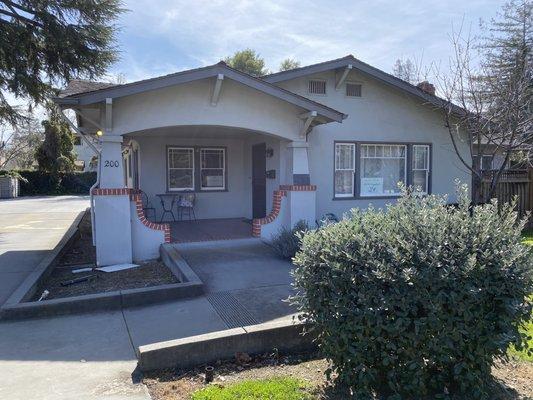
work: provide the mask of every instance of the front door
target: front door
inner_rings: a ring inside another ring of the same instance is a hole
[[[266,216],[266,144],[262,143],[252,146],[252,198],[253,218],[261,218]]]

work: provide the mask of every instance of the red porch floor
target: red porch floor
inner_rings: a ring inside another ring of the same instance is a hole
[[[193,242],[202,241],[225,240],[237,239],[251,237],[252,233],[252,228],[251,221],[244,218],[229,218],[225,219],[203,219],[199,220],[170,222],[171,230],[171,238],[172,242]]]

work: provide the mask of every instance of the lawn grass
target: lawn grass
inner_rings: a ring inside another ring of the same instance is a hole
[[[526,230],[522,232],[523,243],[528,245],[533,246],[533,230]]]
[[[521,351],[518,351],[511,345],[508,352],[511,356],[519,359],[523,361],[533,362],[533,354],[528,355],[528,350],[525,349]],[[528,348],[533,351],[533,320],[530,319],[522,330],[524,332],[531,338],[528,341]]]
[[[274,378],[262,380],[247,380],[225,386],[217,384],[213,384],[192,394],[192,400],[260,400],[264,399],[273,400],[311,400],[316,399],[304,389],[308,386],[301,380],[293,378]]]

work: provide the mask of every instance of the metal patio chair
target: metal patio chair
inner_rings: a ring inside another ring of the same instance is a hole
[[[153,213],[154,222],[156,219],[156,214],[155,207],[153,207],[147,195],[144,191],[140,190],[141,196],[142,205],[144,214],[147,219],[149,219],[149,211]]]
[[[191,214],[195,221],[196,219],[194,208],[196,199],[195,193],[190,193],[181,195],[177,203],[178,215],[178,219],[183,220],[184,212],[187,212],[189,220],[191,220]]]

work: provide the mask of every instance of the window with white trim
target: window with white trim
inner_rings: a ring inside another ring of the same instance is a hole
[[[335,143],[335,180],[334,184],[335,188],[335,197],[354,197],[355,169],[355,143]]]
[[[194,190],[194,148],[169,147],[167,151],[168,163],[168,171],[167,175],[168,179],[168,191],[189,190]]]
[[[362,85],[357,83],[352,83],[348,82],[347,84],[346,82],[346,96],[351,97],[361,97],[362,95]]]
[[[202,148],[200,151],[200,184],[201,190],[221,190],[225,189],[225,149],[221,148]]]
[[[399,182],[406,182],[406,175],[407,145],[379,144],[362,144],[360,152],[360,197],[387,196],[396,196],[400,194],[400,190],[398,186]]]
[[[430,145],[413,145],[412,168],[412,186],[422,194],[427,194],[429,191],[429,179],[430,157]]]
[[[493,169],[493,159],[492,155],[482,155],[481,158],[481,164],[480,166],[482,171],[489,171]],[[474,155],[473,158],[473,160],[478,158],[480,156],[478,155]]]
[[[308,92],[311,94],[318,94],[325,95],[326,93],[326,81],[324,80],[309,80],[308,83]]]

